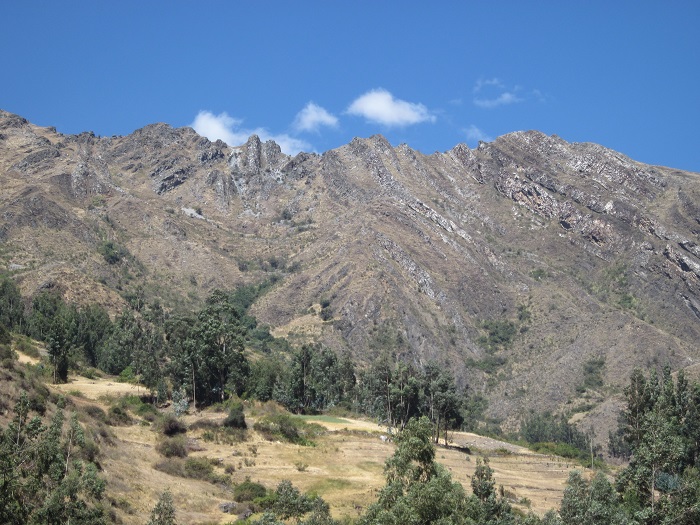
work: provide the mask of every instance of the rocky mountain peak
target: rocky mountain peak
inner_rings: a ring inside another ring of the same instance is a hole
[[[700,329],[700,177],[696,174],[642,164],[596,144],[573,143],[535,131],[511,133],[473,149],[461,143],[447,152],[425,155],[404,144],[395,148],[381,135],[358,139],[323,154],[284,155],[277,144],[252,135],[244,145],[234,147],[198,136],[193,130],[154,123],[123,137],[65,136],[0,111],[0,236],[2,260],[29,296],[50,280],[77,300],[96,301],[118,311],[137,290],[173,310],[201,300],[212,290],[275,278],[275,286],[252,307],[257,318],[297,342],[320,342],[351,353],[360,363],[381,350],[420,367],[432,358],[452,368],[462,382],[490,399],[490,416],[504,420],[527,409],[550,410],[582,403],[578,390],[587,361],[603,359],[605,382],[616,387],[625,384],[632,368],[669,363],[676,369],[698,366]],[[131,254],[114,267],[105,261],[98,250],[106,238]],[[604,419],[612,401],[606,392],[589,393]],[[499,326],[513,336],[497,343]],[[313,313],[321,302],[326,305],[323,319]]]

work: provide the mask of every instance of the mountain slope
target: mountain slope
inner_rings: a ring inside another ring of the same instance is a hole
[[[274,288],[254,305],[254,315],[294,341],[317,340],[352,353],[359,362],[385,349],[419,365],[433,358],[450,364],[461,381],[490,399],[489,415],[500,420],[515,419],[525,411],[598,404],[588,416],[594,421],[613,418],[611,396],[625,384],[632,368],[670,364],[675,369],[692,366],[700,357],[697,345],[700,313],[699,174],[642,164],[595,144],[571,144],[535,131],[511,133],[472,150],[461,144],[447,152],[424,155],[404,145],[394,148],[381,136],[362,139],[323,154],[283,155],[277,145],[254,137],[238,148],[201,138],[191,129],[154,124],[125,137],[67,136],[0,111],[0,255],[27,295],[55,286],[70,300],[101,303],[115,311],[134,299],[159,300],[168,308],[183,309],[201,300],[211,290],[278,277]],[[599,375],[608,387],[584,386],[589,374]]]

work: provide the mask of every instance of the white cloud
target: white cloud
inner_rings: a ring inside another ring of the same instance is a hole
[[[473,124],[464,130],[467,140],[473,143],[480,141],[489,142],[494,139]]]
[[[474,96],[473,103],[478,107],[486,109],[490,109],[501,106],[522,102],[524,99],[519,97],[517,94],[521,89],[517,86],[509,88],[498,78],[491,78],[489,79],[479,78],[473,87],[472,91]]]
[[[494,98],[474,98],[474,104],[479,107],[489,109],[504,105],[507,105],[520,102],[524,99],[518,97],[515,93],[506,91]]]
[[[481,91],[485,87],[490,87],[492,86],[501,89],[504,87],[501,81],[497,78],[487,79],[479,78],[475,84],[473,88],[473,93],[477,93]]]
[[[374,89],[360,96],[348,107],[347,112],[352,115],[365,117],[367,120],[387,126],[402,126],[426,122],[434,122],[437,118],[430,113],[424,105],[397,99],[389,92],[383,89]]]
[[[239,129],[242,121],[229,116],[226,112],[216,115],[208,111],[200,111],[190,125],[196,132],[212,141],[221,140],[227,144],[235,146],[243,143],[247,140],[248,136]]]
[[[310,132],[318,132],[320,127],[324,126],[331,127],[337,127],[338,123],[338,119],[322,107],[310,101],[296,116],[292,127],[299,132],[309,131]]]
[[[231,146],[237,146],[245,143],[251,135],[255,134],[259,136],[262,141],[272,140],[277,143],[285,154],[293,155],[302,151],[311,151],[311,146],[305,141],[286,134],[272,134],[264,128],[259,128],[250,129],[242,127],[243,121],[229,116],[226,112],[216,115],[208,111],[200,111],[190,126],[199,134],[213,141],[220,139]]]

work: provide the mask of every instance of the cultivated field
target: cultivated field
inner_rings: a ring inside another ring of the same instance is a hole
[[[335,517],[355,517],[376,498],[376,493],[384,485],[383,464],[393,452],[394,446],[387,437],[386,429],[368,421],[320,416],[305,418],[327,428],[329,433],[314,439],[317,446],[311,447],[268,441],[251,429],[253,422],[266,408],[255,402],[245,407],[249,427],[247,440],[231,445],[203,440],[203,430],[186,432],[193,451],[189,457],[206,457],[216,461],[218,473],[228,466],[234,483],[251,479],[273,489],[282,479],[288,479],[301,490],[317,492],[328,502]],[[232,501],[230,490],[207,482],[171,476],[152,467],[163,458],[155,449],[159,437],[146,422],[137,420],[133,425],[109,427],[114,436],[113,445],[102,445],[102,465],[111,504],[125,524],[142,524],[162,491],[168,489],[172,492],[177,509],[179,523],[226,523],[236,520],[234,515],[222,513],[219,504]],[[470,455],[455,448],[438,447],[437,458],[468,491],[478,456],[488,456],[498,484],[516,507],[540,514],[559,506],[569,471],[577,467],[563,459],[535,454],[521,447],[468,433],[454,432],[451,436],[451,444],[469,448]],[[50,387],[69,395],[77,406],[97,405],[107,411],[111,401],[119,396],[145,394],[143,389],[108,378],[90,379],[73,376],[68,384]],[[206,411],[183,416],[188,426],[202,419],[224,420],[225,413]]]

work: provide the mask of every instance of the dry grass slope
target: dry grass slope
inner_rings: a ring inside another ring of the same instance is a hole
[[[328,429],[328,433],[315,439],[315,448],[267,440],[251,429],[246,441],[230,445],[203,440],[204,429],[188,431],[187,436],[194,448],[189,457],[210,459],[217,464],[216,471],[223,474],[225,467],[234,468],[231,478],[235,484],[250,479],[273,489],[282,480],[287,479],[302,490],[316,492],[328,502],[335,517],[354,517],[375,500],[377,492],[384,484],[383,467],[385,461],[393,452],[393,445],[380,437],[386,435],[386,429],[367,421],[339,418],[310,418]],[[167,488],[171,491],[178,510],[178,522],[185,524],[230,522],[233,516],[219,511],[219,504],[232,501],[230,490],[207,482],[171,476],[152,467],[163,459],[156,450],[158,435],[147,424],[137,422],[128,426],[110,427],[116,438],[113,447],[103,447],[102,465],[108,484],[108,495],[119,516],[126,525],[140,525],[155,504],[160,493]],[[478,455],[488,456],[497,482],[516,506],[540,514],[559,506],[568,474],[576,466],[562,459],[534,454],[523,448],[473,434],[456,432],[451,435],[452,443],[461,447],[468,446],[472,451],[471,456],[454,448],[438,447],[437,458],[468,491]],[[50,387],[65,394],[73,393],[73,403],[97,405],[107,410],[111,401],[121,396],[137,394],[136,386],[116,382],[113,378],[90,379],[73,376],[68,384]],[[188,426],[204,419],[222,421],[226,414],[207,411],[183,417]],[[247,409],[248,426],[266,410],[257,404]]]

